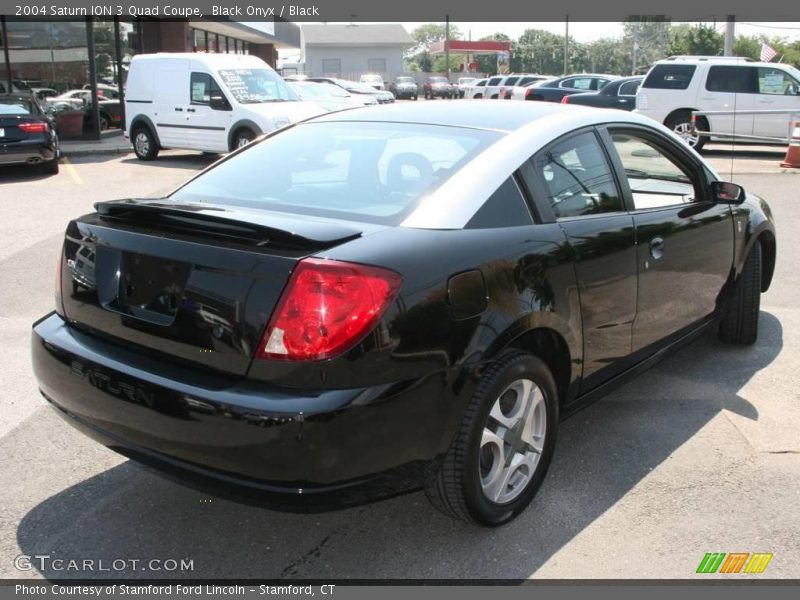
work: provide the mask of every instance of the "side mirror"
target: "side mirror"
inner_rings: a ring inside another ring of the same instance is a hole
[[[714,181],[711,185],[711,190],[712,196],[715,202],[725,204],[741,204],[746,198],[746,194],[744,188],[734,183],[719,181]]]
[[[209,106],[213,110],[231,110],[231,107],[227,100],[224,96],[215,94],[210,96]]]

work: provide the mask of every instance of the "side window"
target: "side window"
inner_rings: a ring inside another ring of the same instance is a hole
[[[734,93],[754,93],[752,82],[753,67],[749,67],[716,65],[709,68],[706,84],[707,91]]]
[[[533,220],[522,192],[513,175],[505,180],[468,222],[465,228],[474,229],[485,229],[520,226],[533,224]]]
[[[595,79],[594,81],[595,85],[592,89],[598,90],[602,90],[609,82],[610,84],[610,80],[606,79]]]
[[[585,90],[592,90],[592,78],[578,77],[567,80],[562,83],[562,87],[567,88]]]
[[[758,93],[762,94],[777,95],[798,95],[800,83],[794,79],[787,73],[782,70],[764,67],[758,67]]]
[[[387,71],[386,66],[386,59],[380,58],[372,58],[367,60],[367,67],[368,71],[375,73],[384,73]]]
[[[618,92],[618,96],[635,96],[640,84],[640,81],[631,81],[623,84],[619,87]]]
[[[643,88],[667,89],[687,89],[696,70],[696,66],[692,65],[668,64],[661,64],[653,67],[647,75],[642,85]]]
[[[515,85],[519,78],[519,77],[514,76],[516,77],[509,77],[504,81],[504,85],[507,86],[511,86]]]
[[[489,86],[495,86],[499,84],[499,82],[503,79],[500,77],[496,77],[491,79],[490,79],[487,84]]]
[[[645,137],[632,132],[612,131],[611,135],[614,146],[622,163],[632,194],[635,209],[639,210],[686,204],[694,201],[696,194],[695,187],[689,173],[654,142]]]
[[[623,210],[622,201],[605,154],[596,136],[590,131],[569,138],[556,144],[537,158],[535,165],[535,170],[544,182],[551,208],[557,218],[571,217],[619,211]]]
[[[210,105],[211,95],[221,95],[221,90],[213,78],[207,73],[192,72],[190,79],[190,84],[191,104],[196,105]]]

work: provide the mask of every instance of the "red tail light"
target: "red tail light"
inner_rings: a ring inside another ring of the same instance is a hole
[[[298,263],[275,310],[256,354],[256,358],[301,361],[328,359],[352,347],[372,328],[394,299],[403,280],[398,273],[381,268],[333,260],[305,259]]]
[[[533,91],[532,89],[527,89],[525,93],[525,97],[526,99],[532,95]]]
[[[48,127],[47,123],[43,122],[22,122],[17,125],[19,129],[26,133],[43,133],[47,131]]]
[[[562,104],[568,104],[569,102],[569,96],[564,96],[561,101]]]

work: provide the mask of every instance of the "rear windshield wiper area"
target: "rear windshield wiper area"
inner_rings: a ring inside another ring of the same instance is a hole
[[[162,231],[190,235],[202,234],[204,238],[212,238],[231,243],[256,247],[281,247],[314,250],[324,249],[360,236],[362,232],[357,228],[341,224],[310,220],[304,217],[283,216],[263,211],[244,210],[234,207],[223,207],[203,204],[171,202],[163,199],[155,200],[130,199],[96,203],[95,208],[100,219]]]

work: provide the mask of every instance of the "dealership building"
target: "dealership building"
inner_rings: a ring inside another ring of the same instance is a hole
[[[79,20],[22,21],[6,17],[2,20],[0,63],[0,91],[52,90],[40,93],[53,94],[86,87],[96,88],[99,83],[106,93],[124,98],[124,86],[128,65],[135,54],[162,52],[212,52],[256,55],[274,67],[279,49],[300,49],[302,33],[296,24],[278,20],[243,23],[229,20],[197,21],[186,19],[143,19],[129,20],[88,18]],[[95,124],[99,123],[99,118],[87,118],[80,134],[71,136],[84,139],[99,139],[102,133]],[[90,105],[85,107],[86,112],[98,109]]]

